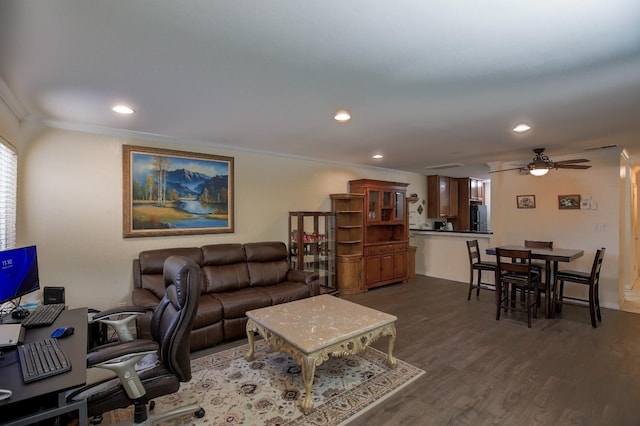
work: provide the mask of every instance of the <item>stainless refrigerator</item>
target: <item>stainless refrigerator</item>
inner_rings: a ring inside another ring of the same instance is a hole
[[[488,231],[487,205],[473,204],[470,207],[470,223],[472,231]]]

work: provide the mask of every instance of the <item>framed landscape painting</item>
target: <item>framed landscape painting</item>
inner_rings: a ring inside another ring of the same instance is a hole
[[[124,145],[123,150],[123,234],[125,238],[176,235],[215,233],[234,233],[234,195],[233,178],[234,158],[230,157]]]

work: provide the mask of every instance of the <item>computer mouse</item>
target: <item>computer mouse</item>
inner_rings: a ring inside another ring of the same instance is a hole
[[[51,337],[56,339],[59,338],[65,337],[71,335],[74,331],[74,327],[69,326],[66,326],[58,328],[51,333]]]

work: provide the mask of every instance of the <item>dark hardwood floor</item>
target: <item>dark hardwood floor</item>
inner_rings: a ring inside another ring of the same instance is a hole
[[[397,339],[394,353],[396,357],[424,369],[427,374],[351,422],[349,426],[411,425],[640,425],[640,314],[602,309],[602,322],[596,330],[591,327],[587,308],[565,306],[561,315],[546,320],[542,311],[529,330],[524,314],[502,314],[499,322],[495,320],[494,292],[482,290],[479,299],[467,300],[467,284],[418,275],[417,281],[382,287],[347,299],[397,316]],[[386,350],[386,337],[373,344],[382,351]]]

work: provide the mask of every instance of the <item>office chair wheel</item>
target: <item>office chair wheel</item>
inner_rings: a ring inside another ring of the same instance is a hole
[[[150,401],[149,404],[149,411],[153,411],[155,407],[155,401]]]
[[[101,415],[96,415],[94,416],[93,416],[90,422],[93,425],[97,425],[101,424],[103,420],[103,416]]]
[[[205,410],[201,408],[194,413],[194,414],[196,418],[203,418],[205,415]]]

